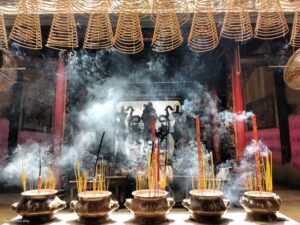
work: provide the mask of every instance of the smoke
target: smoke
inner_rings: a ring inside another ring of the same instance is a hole
[[[181,67],[178,71],[174,69],[167,54],[151,54],[144,57],[123,55],[112,49],[107,49],[95,52],[91,52],[84,50],[69,52],[66,57],[68,85],[67,110],[65,140],[62,152],[58,159],[53,162],[53,167],[72,170],[74,160],[79,160],[84,169],[91,171],[96,158],[96,153],[98,149],[102,132],[106,131],[101,153],[107,161],[115,161],[114,167],[131,167],[135,160],[145,160],[145,154],[151,150],[151,146],[139,137],[134,142],[130,135],[128,124],[129,112],[126,117],[125,133],[120,133],[117,125],[118,105],[121,101],[141,99],[148,101],[153,101],[161,99],[168,99],[173,92],[184,98],[181,110],[181,118],[183,126],[180,133],[187,141],[186,148],[179,148],[174,159],[174,168],[180,168],[179,172],[187,174],[196,173],[197,162],[197,148],[194,117],[199,114],[201,121],[201,129],[212,136],[214,130],[213,123],[217,124],[219,134],[222,140],[228,141],[228,137],[231,132],[230,128],[235,120],[247,120],[252,114],[246,112],[240,115],[227,111],[218,112],[218,99],[211,95],[207,89],[199,83],[188,79],[206,75],[208,67],[203,60],[203,56],[192,54],[181,62],[177,58],[175,62]],[[43,171],[46,170],[50,155],[46,154],[52,147],[37,143],[21,145],[4,171],[4,177],[8,182],[21,185],[18,179],[20,172],[20,160],[24,157],[24,168],[32,174],[37,174],[38,167],[32,166],[37,164],[38,149],[42,147],[46,155],[43,155]],[[209,68],[213,68],[208,72],[218,77],[223,67],[217,61],[221,59],[212,55],[207,56],[211,60]],[[203,143],[202,149],[205,150],[205,158],[212,149],[211,145],[206,147],[208,137],[202,137]],[[171,130],[174,131],[174,119],[172,115]],[[142,129],[144,125],[140,122],[137,128]],[[122,135],[125,139],[125,143],[121,142]],[[169,75],[170,72],[174,72],[174,76]],[[20,51],[19,55],[26,58]],[[211,66],[214,62],[218,66]],[[192,74],[187,78],[188,74]]]
[[[40,143],[28,142],[23,145],[19,145],[15,150],[12,159],[8,164],[3,170],[1,177],[1,179],[5,181],[5,184],[19,186],[21,185],[20,176],[21,170],[25,173],[28,180],[37,180],[39,173],[39,164],[40,160],[39,156],[39,152],[41,152],[41,162],[42,170],[41,168],[42,175],[44,175],[51,171],[55,170],[55,159],[53,154],[50,150],[50,146],[46,144]]]

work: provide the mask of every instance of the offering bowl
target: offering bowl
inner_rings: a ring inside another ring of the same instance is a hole
[[[256,215],[273,215],[277,213],[275,212],[278,212],[280,208],[281,202],[280,196],[274,193],[270,192],[249,191],[245,192],[243,196],[241,196],[240,201],[241,204],[247,213],[253,214]]]
[[[79,220],[84,222],[87,221],[100,220],[104,220],[108,218],[110,214],[114,211],[119,207],[119,203],[118,202],[111,199],[111,197],[112,193],[108,191],[86,191],[78,194],[78,200],[73,200],[70,205],[71,209],[79,216]]]
[[[41,221],[48,221],[54,218],[55,214],[62,209],[66,208],[66,202],[61,200],[55,195],[58,191],[49,189],[44,189],[42,190],[34,190],[26,191],[21,193],[22,197],[21,201],[12,204],[12,209],[14,210],[25,219],[30,221],[34,220]]]
[[[133,199],[126,199],[125,206],[125,207],[129,209],[132,214],[134,215],[135,219],[142,219],[140,220],[149,219],[154,219],[157,221],[162,221],[166,219],[166,215],[170,212],[175,203],[173,199],[174,198],[167,198],[168,192],[163,190],[143,189],[145,190],[139,190],[132,193],[133,197]]]
[[[197,190],[192,190],[188,193],[190,193],[190,198],[188,199],[183,200],[183,206],[188,209],[191,214],[192,219],[199,221],[206,220],[219,220],[229,207],[230,205],[230,201],[226,199],[223,198],[223,194],[221,191],[215,190],[203,190],[205,191]]]

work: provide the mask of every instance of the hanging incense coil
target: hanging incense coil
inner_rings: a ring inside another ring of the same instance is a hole
[[[180,26],[181,26],[187,22],[188,20],[189,22],[190,16],[189,9],[187,0],[154,0],[153,3],[151,16],[151,20],[155,23],[156,22],[156,18],[158,13],[176,13]]]
[[[111,0],[111,6],[114,12],[121,13],[125,13],[134,12],[146,14],[149,12],[150,6],[149,0]]]
[[[1,13],[6,14],[14,14],[18,13],[18,10],[19,0],[11,0],[7,1],[1,1]]]
[[[41,31],[40,20],[38,12],[38,4],[37,0],[20,0],[19,5],[19,13],[16,18],[11,32],[9,38],[15,42],[19,45],[25,48],[36,50],[42,49],[42,36]]]
[[[254,33],[255,33],[255,37],[259,39],[269,40],[279,38],[284,36],[288,33],[289,29],[282,9],[279,0],[265,0],[261,2],[260,7],[257,18],[256,25]]]
[[[89,49],[93,49],[108,48],[113,46],[113,34],[110,19],[107,13],[94,13],[90,14],[89,19],[87,30],[85,36],[84,42],[84,46],[82,47]]]
[[[219,39],[215,22],[211,8],[211,5],[210,0],[206,0],[202,2],[201,6],[199,0],[199,5],[196,6],[196,11],[194,14],[193,21],[191,27],[190,33],[188,39],[188,46],[192,51],[199,52],[204,52],[209,51],[214,49],[218,46],[219,42]]]
[[[16,80],[16,62],[14,58],[10,52],[5,49],[0,49],[0,92],[7,92],[15,82]]]
[[[298,9],[295,13],[293,24],[291,35],[290,41],[290,45],[294,47],[299,48],[300,46],[300,12]]]
[[[47,43],[47,47],[59,50],[69,49],[73,49],[78,47],[78,42],[77,29],[75,20],[72,7],[72,3],[71,0],[59,0],[57,4],[56,13],[54,16],[51,27],[50,32]]]
[[[139,16],[137,12],[134,12],[130,13],[120,13],[118,20],[114,41],[114,47],[120,52],[127,54],[135,54],[143,50],[144,46],[144,44],[141,26]]]
[[[284,80],[287,86],[291,88],[291,89],[300,90],[300,49],[298,49],[290,58],[285,68],[284,75]]]
[[[56,12],[57,5],[59,1],[60,0],[38,0],[39,2],[39,13],[44,14],[55,14]],[[67,13],[67,10],[66,11]]]
[[[189,21],[190,17],[189,9],[187,0],[175,0],[175,9],[177,13],[178,20],[180,25],[181,26],[187,22]]]
[[[107,12],[110,8],[110,0],[73,0],[73,8],[82,13],[92,13]]]
[[[226,8],[226,12],[220,35],[225,38],[232,39],[238,42],[243,42],[248,40],[252,38],[253,37],[253,33],[251,24],[251,20],[249,12],[248,13],[245,7],[245,6],[238,1],[234,0],[231,0],[227,6]]]
[[[294,1],[288,0],[280,0],[280,3],[283,10],[291,11],[295,11],[295,10],[300,8],[300,1],[298,0],[292,0]]]
[[[0,13],[0,47],[1,49],[5,48],[3,49],[8,49],[8,45],[7,34],[6,30],[4,17],[2,13]]]
[[[183,39],[180,28],[179,22],[176,13],[159,13],[156,20],[153,38],[152,39],[152,45],[153,51],[162,52],[170,51],[177,48],[178,47],[183,43]]]

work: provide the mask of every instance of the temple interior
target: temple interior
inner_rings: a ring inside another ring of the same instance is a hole
[[[0,224],[216,224],[300,224],[300,67],[300,24],[300,0],[55,0],[0,0]]]

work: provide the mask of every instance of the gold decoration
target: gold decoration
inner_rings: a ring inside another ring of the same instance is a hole
[[[233,39],[234,40],[238,42],[243,42],[248,40],[252,38],[253,37],[253,33],[251,23],[251,18],[244,5],[240,3],[240,0],[231,0],[227,6],[226,8],[226,12],[220,35],[225,38]]]
[[[114,47],[120,52],[127,54],[135,54],[143,50],[144,46],[144,44],[141,26],[139,16],[137,12],[133,12],[129,13],[120,13],[118,20],[114,41]]]
[[[179,22],[176,13],[172,12],[174,13],[158,13],[157,17],[154,30],[154,34],[152,40],[152,46],[154,51],[161,52],[171,51],[171,50],[175,49],[180,46],[183,42],[183,38],[181,32]]]
[[[16,63],[11,53],[5,49],[0,49],[0,53],[2,56],[0,72],[0,92],[7,92],[15,82],[16,78]]]
[[[255,37],[259,39],[263,39],[268,40],[279,38],[284,36],[288,33],[289,29],[283,12],[280,4],[279,0],[263,0],[260,5],[260,8],[258,13],[256,25],[255,30]]]
[[[7,34],[6,30],[4,17],[2,13],[0,13],[0,48],[3,48],[8,49],[8,45]]]
[[[300,49],[298,49],[290,58],[285,68],[284,75],[284,80],[287,86],[291,88],[296,90],[300,90]]]
[[[293,24],[291,35],[290,41],[290,45],[294,47],[299,48],[300,46],[300,12],[298,9],[295,13]]]
[[[113,34],[111,25],[109,17],[107,13],[93,13],[89,15],[89,20],[84,42],[84,48],[91,49],[108,48],[113,46]]]
[[[19,13],[16,18],[9,38],[16,42],[19,45],[25,48],[36,50],[42,49],[42,36],[41,32],[40,21],[38,11],[38,4],[37,0],[20,0],[19,5]]]
[[[216,26],[211,8],[211,1],[209,0],[201,0],[203,1],[198,1],[198,5],[196,7],[196,11],[194,14],[193,21],[191,27],[190,33],[188,39],[188,46],[192,51],[199,52],[204,52],[209,51],[214,49],[218,46],[219,40],[219,39]]]
[[[59,0],[57,4],[56,10],[56,14],[54,16],[47,43],[47,47],[59,50],[68,49],[73,49],[78,47],[78,42],[77,29],[75,20],[72,7],[72,3],[71,0]]]

